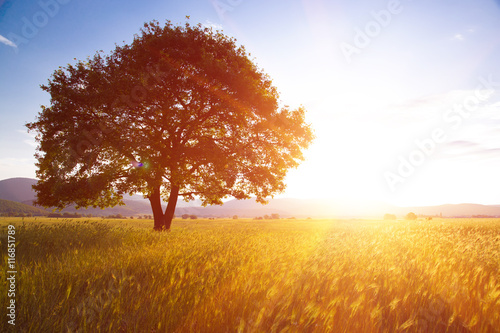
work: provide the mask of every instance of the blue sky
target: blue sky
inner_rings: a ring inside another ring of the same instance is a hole
[[[184,23],[187,14],[192,24],[200,23],[222,29],[243,44],[258,64],[270,75],[281,94],[283,102],[293,107],[304,105],[317,136],[315,143],[306,153],[306,161],[288,176],[287,197],[329,197],[348,201],[379,200],[401,205],[421,205],[469,202],[500,205],[500,60],[500,1],[486,0],[357,1],[295,0],[284,1],[236,0],[160,1],[28,0],[18,1],[0,0],[0,179],[15,177],[35,177],[34,140],[25,130],[24,123],[34,120],[41,106],[49,104],[49,96],[39,88],[58,67],[92,55],[98,50],[111,51],[116,43],[130,42],[145,22],[153,20]]]

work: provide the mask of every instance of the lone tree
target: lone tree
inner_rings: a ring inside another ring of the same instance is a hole
[[[130,45],[117,46],[108,56],[101,51],[83,61],[57,69],[46,84],[40,87],[51,95],[50,106],[42,106],[36,121],[27,124],[28,129],[37,133],[38,182],[35,186],[38,205],[62,209],[71,203],[79,207],[108,207],[123,203],[123,194],[142,193],[151,202],[155,230],[170,229],[178,197],[188,201],[199,197],[205,205],[222,204],[222,198],[247,199],[255,195],[257,202],[266,203],[266,198],[285,190],[284,178],[288,169],[296,167],[303,158],[302,152],[313,140],[312,128],[304,120],[305,111],[302,107],[295,110],[279,105],[279,96],[269,77],[251,61],[243,46],[237,47],[235,39],[200,25],[173,26],[168,20],[164,26],[154,21],[146,24]],[[162,198],[169,202],[164,212],[161,205]]]
[[[407,220],[417,220],[417,215],[415,213],[411,212],[409,213],[405,216],[406,221]]]

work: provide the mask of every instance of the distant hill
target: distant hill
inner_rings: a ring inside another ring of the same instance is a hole
[[[199,200],[192,201],[187,203],[182,200],[178,201],[175,215],[180,216],[184,214],[192,214],[202,217],[231,217],[235,215],[242,217],[255,217],[274,214],[278,214],[282,217],[295,217],[300,218],[311,217],[328,218],[332,217],[347,218],[363,217],[382,218],[385,213],[395,214],[400,218],[404,217],[408,212],[413,212],[419,215],[425,215],[451,217],[492,216],[500,217],[500,205],[458,204],[422,207],[397,207],[381,202],[372,202],[354,203],[340,200],[320,199],[301,199],[279,198],[270,200],[269,204],[265,205],[258,204],[253,200],[231,200],[220,206],[214,206],[202,207]],[[118,206],[104,209],[92,208],[77,210],[73,207],[67,207],[62,212],[85,214],[91,214],[95,216],[103,216],[120,214],[124,216],[143,215],[152,215],[151,207],[148,200],[139,195],[124,197],[125,206]],[[38,181],[28,178],[13,178],[0,181],[0,199],[8,200],[23,203],[31,204],[36,197],[36,193],[30,188]]]
[[[404,208],[407,212],[412,211],[417,214],[426,215],[438,215],[458,217],[468,217],[480,215],[487,216],[495,216],[500,217],[500,206],[498,205],[465,204],[448,204],[444,205],[424,207],[417,207],[399,208],[400,214]]]
[[[32,206],[21,203],[8,200],[0,199],[0,215],[9,214],[20,215],[20,214],[36,216],[41,216],[48,215],[48,212],[42,209],[37,208]]]
[[[8,200],[17,202],[26,203],[31,203],[36,197],[36,192],[32,189],[32,185],[36,184],[37,180],[29,178],[9,178],[11,179],[0,180],[0,199]]]

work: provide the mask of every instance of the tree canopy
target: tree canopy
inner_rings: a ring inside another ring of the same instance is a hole
[[[258,202],[265,203],[267,198],[284,190],[287,170],[296,167],[303,158],[302,152],[313,140],[312,128],[305,121],[305,111],[303,107],[293,110],[280,104],[279,95],[270,78],[250,60],[245,48],[236,44],[236,40],[217,31],[197,25],[174,26],[168,20],[164,26],[155,21],[145,24],[132,43],[116,47],[108,56],[99,51],[92,57],[57,69],[42,89],[51,94],[50,106],[43,106],[34,122],[27,124],[28,129],[37,132],[37,176],[39,181],[34,187],[38,194],[36,204],[60,208],[73,204],[82,207],[108,207],[123,203],[123,195],[141,192],[150,200],[155,221],[155,229],[169,229],[178,197],[190,200],[197,196],[205,205],[222,204],[223,198],[247,199],[254,196]],[[161,198],[169,203],[164,213],[161,206]]]

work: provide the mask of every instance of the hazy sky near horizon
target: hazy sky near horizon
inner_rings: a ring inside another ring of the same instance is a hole
[[[24,124],[34,120],[42,105],[49,105],[49,96],[39,88],[58,67],[92,55],[100,49],[108,53],[116,44],[129,43],[145,22],[156,20],[184,24],[189,14],[191,24],[201,23],[221,30],[243,44],[261,68],[270,75],[281,94],[282,101],[293,107],[303,104],[308,111],[307,118],[315,130],[317,138],[305,155],[306,159],[299,168],[289,172],[287,192],[282,196],[305,198],[330,197],[345,200],[376,200],[402,205],[428,205],[448,203],[469,203],[500,204],[500,5],[500,1],[486,0],[355,1],[299,0],[278,1],[244,0],[131,1],[59,0],[0,0],[0,179],[15,177],[35,177],[35,143],[32,134],[27,133]]]

